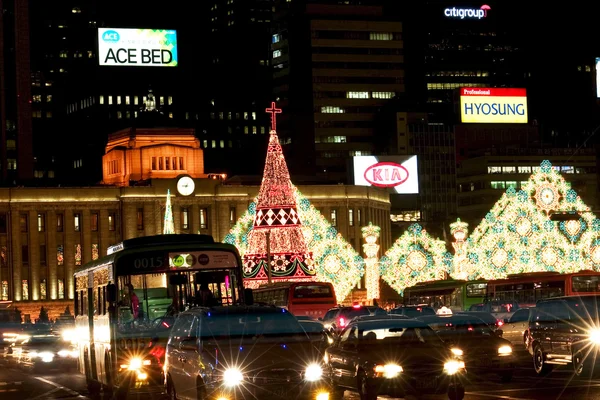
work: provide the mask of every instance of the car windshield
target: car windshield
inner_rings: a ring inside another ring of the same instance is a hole
[[[51,348],[58,347],[64,345],[63,341],[61,337],[56,335],[23,335],[23,340],[20,345],[27,348]]]
[[[429,323],[429,326],[440,335],[454,335],[485,336],[492,336],[493,332],[485,322],[479,319],[449,319],[444,321],[437,321]]]
[[[388,327],[390,328],[377,327],[361,330],[359,332],[359,338],[360,342],[369,345],[375,345],[379,344],[392,345],[429,344],[439,344],[440,340],[432,329],[426,326],[420,327]]]
[[[590,296],[588,297],[584,296],[582,297],[576,297],[568,299],[567,302],[570,314],[572,315],[571,319],[577,318],[588,319],[599,319],[600,315],[600,297],[594,296]],[[553,314],[559,314],[554,312]]]
[[[295,317],[287,312],[249,312],[247,313],[233,313],[213,314],[203,319],[201,330],[201,336],[207,338],[254,337],[258,336],[267,337],[295,336],[307,338],[307,334]]]
[[[341,317],[350,320],[355,317],[365,315],[371,315],[371,314],[368,309],[364,307],[359,307],[361,308],[352,308],[342,309],[337,317]]]

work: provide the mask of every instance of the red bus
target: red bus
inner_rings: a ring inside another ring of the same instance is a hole
[[[517,274],[510,275],[505,279],[494,280],[488,281],[487,290],[487,301],[499,301],[503,303],[511,302],[516,303],[521,307],[531,307],[535,306],[537,300],[545,298],[574,295],[600,295],[600,272],[585,270],[577,272],[565,274],[561,274],[557,272],[541,272]]]
[[[280,282],[263,285],[253,291],[255,302],[270,304],[288,309],[294,316],[308,316],[315,319],[323,317],[328,310],[336,305],[337,301],[334,289],[331,283],[321,282]]]

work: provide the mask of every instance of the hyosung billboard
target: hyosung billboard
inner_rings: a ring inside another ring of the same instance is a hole
[[[387,188],[391,193],[404,194],[419,194],[419,186],[417,164],[417,155],[409,156],[353,156],[354,180],[354,184],[361,186],[373,186],[383,188]]]
[[[461,121],[464,123],[528,123],[528,118],[526,88],[461,88],[460,93]]]
[[[177,39],[176,30],[131,29],[121,28],[98,28],[98,51],[99,65],[104,66],[142,66],[165,67],[174,67],[178,65]]]

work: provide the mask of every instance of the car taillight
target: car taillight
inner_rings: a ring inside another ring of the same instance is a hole
[[[496,324],[498,327],[502,327],[504,324],[505,323],[501,320],[497,320]]]
[[[347,322],[342,316],[340,319],[339,317],[339,324],[340,328],[342,328],[346,326]]]
[[[352,307],[355,309],[360,309],[361,307],[361,305],[359,304],[354,304]]]

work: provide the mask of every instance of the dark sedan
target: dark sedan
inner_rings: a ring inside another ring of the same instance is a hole
[[[339,338],[326,352],[324,359],[330,374],[332,385],[332,400],[342,399],[344,389],[358,391],[362,400],[375,400],[380,393],[402,398],[406,393],[432,393],[447,392],[449,400],[461,400],[464,396],[463,378],[465,373],[465,365],[435,333],[427,324],[416,320],[397,318],[390,318],[381,320],[353,321],[342,332]]]
[[[512,379],[515,363],[511,342],[500,337],[502,330],[492,331],[484,321],[476,317],[464,315],[450,315],[446,316],[430,316],[417,318],[422,321],[436,331],[442,340],[455,347],[453,351],[458,355],[462,356],[470,373],[491,373],[498,374],[502,382],[508,382]]]

